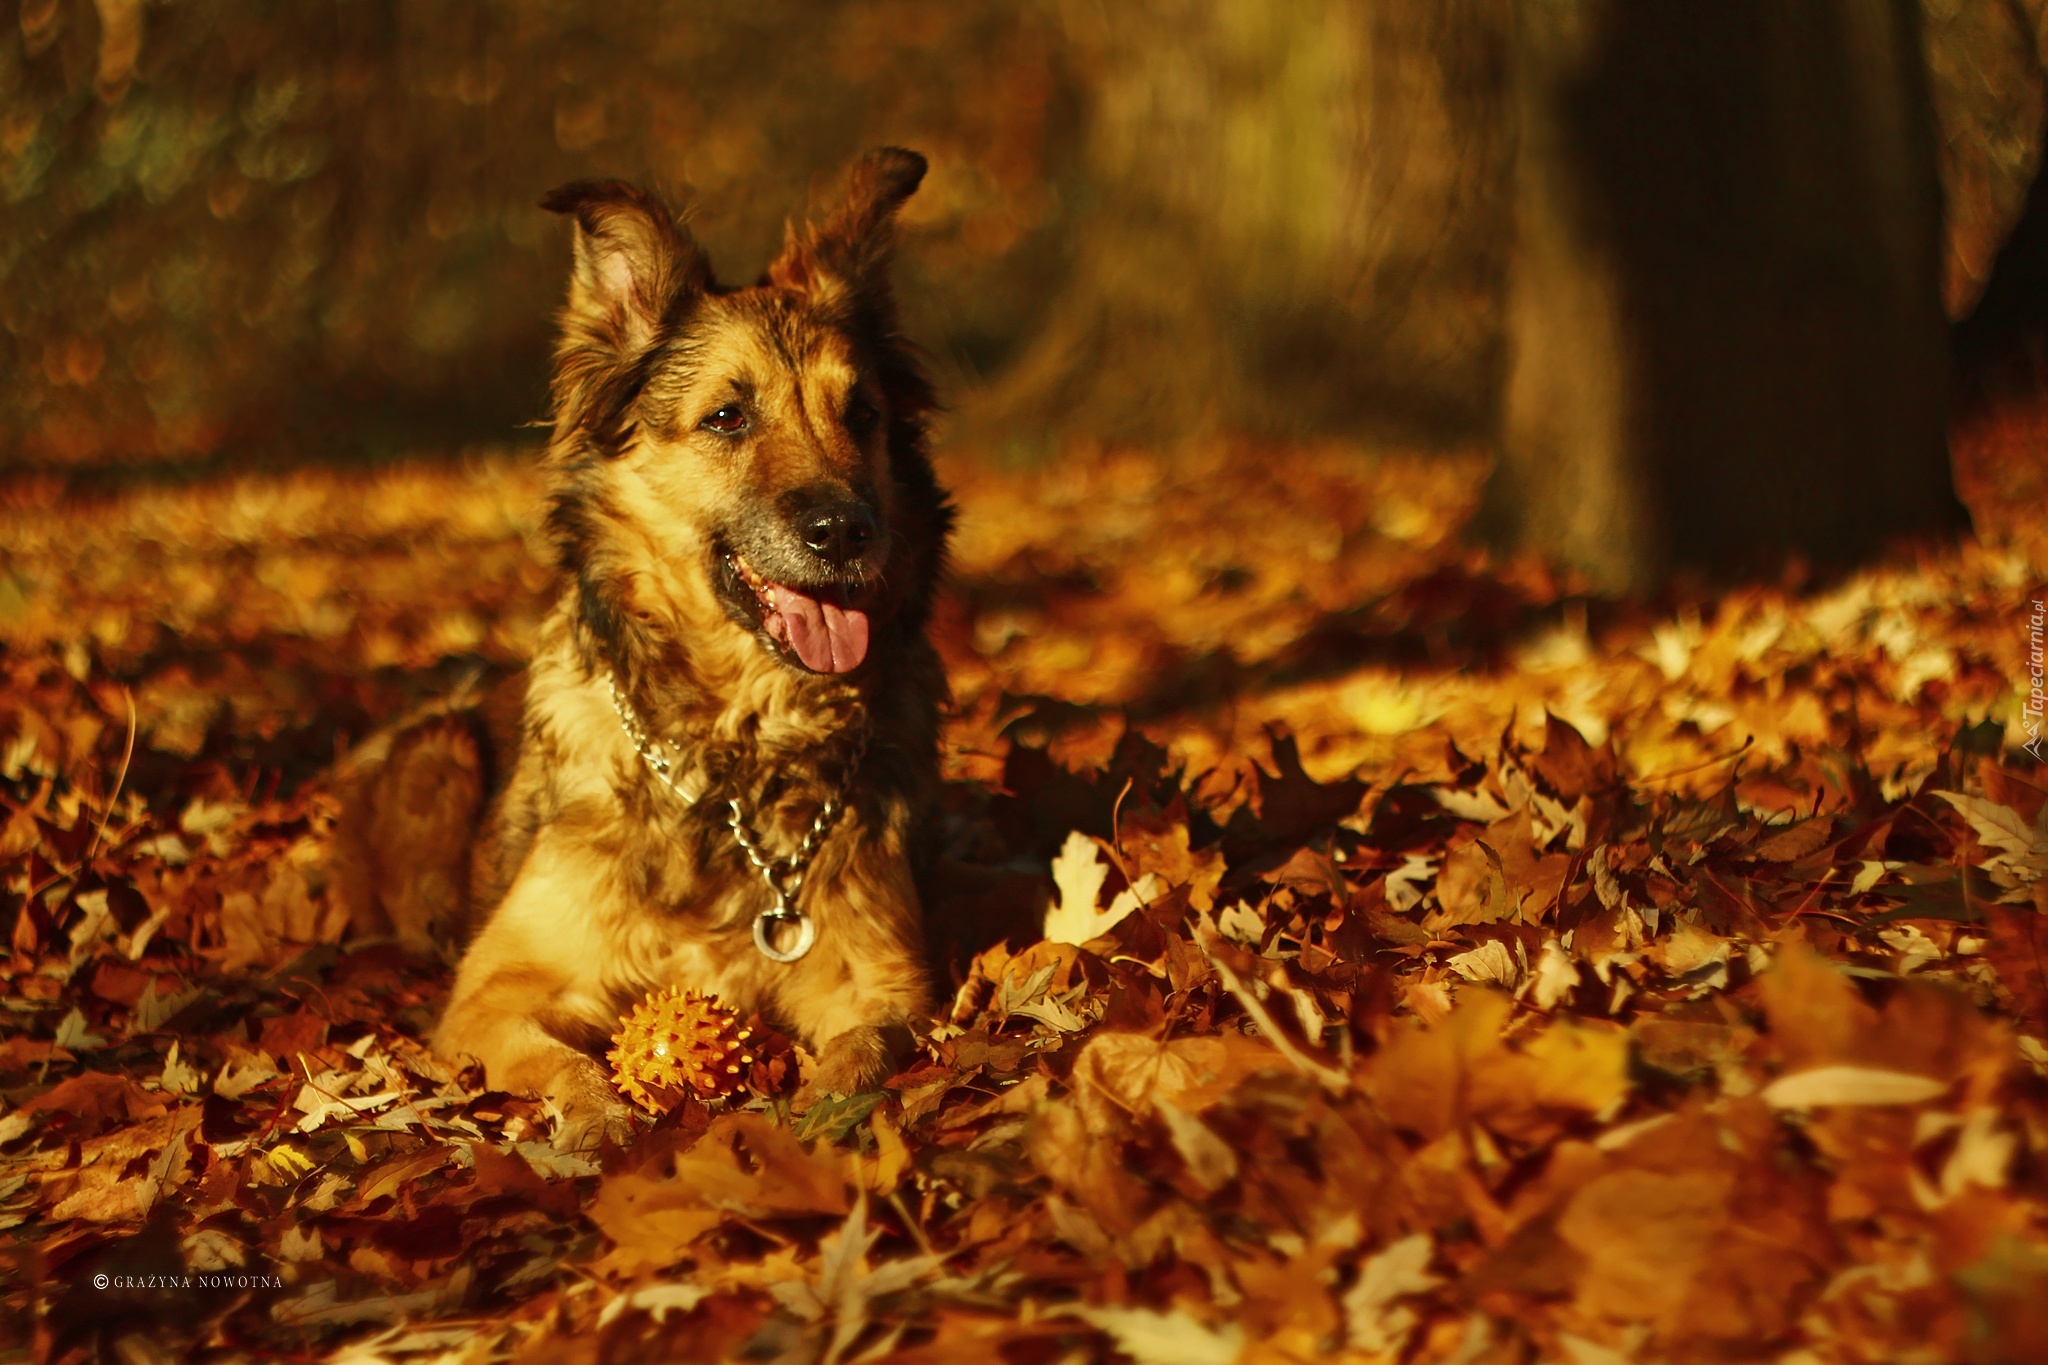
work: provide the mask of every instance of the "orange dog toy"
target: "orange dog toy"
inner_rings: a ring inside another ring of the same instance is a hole
[[[744,1087],[756,1058],[752,1029],[742,1026],[736,1013],[709,995],[673,988],[652,993],[623,1020],[609,1055],[617,1087],[635,1103],[654,1115],[665,1113],[689,1094],[701,1100],[725,1099]]]

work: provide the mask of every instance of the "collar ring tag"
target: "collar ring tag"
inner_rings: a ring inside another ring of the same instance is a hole
[[[755,916],[752,928],[754,944],[762,955],[777,963],[789,963],[801,959],[811,950],[816,940],[816,927],[811,919],[785,901]],[[776,947],[773,936],[774,929],[783,921],[794,921],[797,932],[795,942],[786,949]]]

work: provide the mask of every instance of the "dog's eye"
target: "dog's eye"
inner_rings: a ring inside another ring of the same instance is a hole
[[[726,404],[707,416],[701,423],[702,428],[723,435],[731,436],[743,433],[750,423],[746,411],[739,404]]]
[[[879,419],[880,413],[874,404],[864,397],[856,396],[849,402],[844,421],[848,429],[855,434],[863,436],[872,431]]]

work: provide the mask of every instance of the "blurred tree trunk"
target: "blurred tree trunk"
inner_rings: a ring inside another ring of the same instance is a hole
[[[1504,55],[1498,0],[1413,0],[1365,5],[1352,0],[1160,0],[1114,5],[1068,0],[1055,8],[1084,115],[1078,170],[1063,190],[1073,221],[1071,265],[1032,344],[967,415],[968,438],[1040,452],[1072,439],[1157,445],[1219,429],[1289,435],[1369,429],[1452,440],[1479,440],[1490,427],[1498,361],[1499,244],[1505,225]]]
[[[1859,562],[1902,535],[1947,534],[1965,524],[1945,463],[1945,303],[1966,310],[2017,213],[2040,145],[2039,0],[1727,0],[1708,6],[1643,6],[1615,0],[1301,0],[1157,0],[1114,6],[1067,0],[1054,7],[1083,111],[1079,164],[1064,186],[1073,256],[1034,341],[967,416],[968,440],[1045,451],[1073,439],[1160,445],[1219,430],[1460,442],[1498,437],[1504,452],[1479,527],[1488,540],[1580,568],[1603,590],[1645,589],[1675,570],[1773,574],[1793,555],[1821,568]]]
[[[1510,359],[1499,463],[1480,523],[1493,542],[1578,568],[1601,590],[1642,590],[1677,568],[1723,575],[1773,571],[1790,554],[1822,568],[1857,563],[1900,536],[1950,533],[1965,524],[1946,461],[1942,214],[1932,119],[1913,0],[1719,0],[1712,6],[1638,6],[1618,0],[1535,0],[1517,7],[1513,84],[1520,137],[1514,177],[1516,223],[1506,321]]]
[[[1951,318],[1966,317],[1982,296],[1996,257],[2020,217],[2039,162],[2048,107],[2048,75],[2044,75],[2044,58],[2048,58],[2048,0],[2007,0],[2003,3],[1977,3],[1973,0],[1922,0],[1924,46],[1940,133],[1939,158],[1946,210],[1947,242],[1944,297]]]

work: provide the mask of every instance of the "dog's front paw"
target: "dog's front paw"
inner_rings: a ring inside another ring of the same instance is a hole
[[[603,1067],[593,1060],[579,1058],[577,1063],[565,1066],[547,1090],[547,1096],[559,1115],[551,1143],[562,1152],[592,1153],[605,1141],[622,1146],[634,1137],[633,1111],[621,1098]]]
[[[859,1027],[840,1034],[828,1041],[822,1049],[812,1075],[792,1100],[792,1108],[798,1112],[806,1111],[828,1095],[847,1095],[876,1089],[894,1073],[898,1061],[889,1031],[874,1027]]]
[[[564,1113],[557,1125],[551,1141],[557,1151],[586,1155],[594,1153],[606,1142],[619,1146],[627,1145],[636,1134],[631,1109],[619,1104],[601,1112]]]

